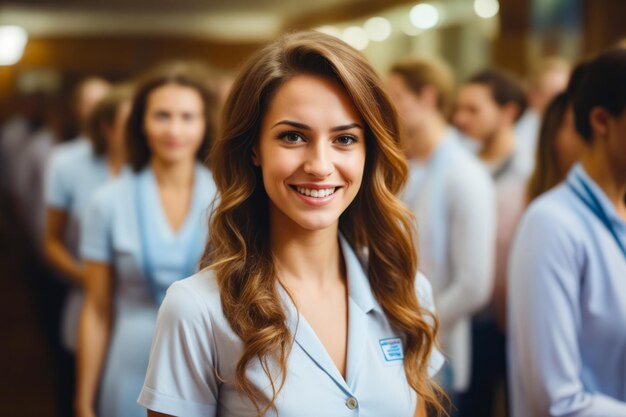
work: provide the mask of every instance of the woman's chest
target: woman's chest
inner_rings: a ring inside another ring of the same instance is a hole
[[[412,417],[416,406],[416,395],[407,382],[403,364],[404,350],[402,338],[390,329],[370,324],[365,328],[354,325],[361,334],[358,338],[348,337],[346,378],[342,377],[328,356],[319,340],[315,340],[308,333],[311,329],[304,328],[296,337],[288,357],[286,379],[276,401],[277,411],[267,415],[285,417],[352,416],[372,417],[385,416]],[[237,392],[233,385],[235,366],[242,352],[240,343],[237,349],[219,353],[219,374],[226,381],[219,389],[220,416],[245,416],[254,415],[254,406]],[[253,362],[246,373],[256,387],[263,391],[268,398],[272,395],[271,383],[259,363]],[[271,361],[270,367],[278,378],[277,364]],[[281,382],[275,379],[276,388]]]

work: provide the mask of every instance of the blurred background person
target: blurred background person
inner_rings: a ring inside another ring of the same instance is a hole
[[[509,304],[509,352],[513,417],[566,416],[578,417],[595,416],[616,417],[626,415],[626,348],[626,211],[626,49],[605,52],[588,64],[574,96],[574,106],[576,129],[586,143],[580,162],[570,170],[565,183],[544,194],[533,202],[523,219],[513,247],[509,272],[510,291]]]
[[[38,255],[42,253],[43,246],[45,222],[44,179],[50,158],[53,153],[61,153],[72,152],[77,145],[81,147],[88,146],[85,132],[88,118],[95,104],[109,89],[110,85],[101,78],[87,78],[76,89],[73,100],[75,113],[81,128],[81,140],[59,144],[60,122],[54,108],[60,104],[53,98],[42,94],[36,95],[37,105],[41,109],[40,114],[30,119],[30,126],[23,137],[13,133],[14,140],[7,143],[9,147],[4,153],[3,159],[7,164],[9,188],[15,201],[16,211]]]
[[[540,195],[562,182],[570,169],[578,160],[584,149],[584,141],[576,130],[574,117],[573,100],[575,94],[580,85],[585,70],[588,65],[588,61],[581,61],[573,70],[566,91],[557,95],[549,105],[544,113],[538,144],[535,154],[535,162],[533,171],[529,179],[526,192],[527,205]]]
[[[505,395],[506,369],[505,334],[506,271],[509,247],[524,206],[525,188],[530,166],[528,151],[520,146],[514,132],[514,125],[526,108],[526,99],[522,88],[512,77],[501,71],[486,70],[471,77],[459,90],[454,117],[455,125],[465,134],[480,143],[478,156],[491,175],[496,191],[496,233],[494,285],[489,307],[474,318],[472,334],[472,377],[469,390],[459,398],[459,415],[464,416],[493,416],[497,395]]]
[[[191,70],[183,64],[173,64],[153,70],[139,82],[127,127],[129,160],[134,172],[100,189],[93,198],[85,216],[81,236],[81,253],[85,262],[84,271],[85,302],[82,309],[78,342],[76,411],[79,417],[95,416],[111,417],[144,416],[146,412],[136,402],[143,384],[158,308],[170,283],[193,274],[206,242],[208,210],[215,193],[215,186],[210,172],[203,165],[214,135],[215,93],[207,87],[206,75]]]
[[[125,139],[125,125],[129,114],[133,88],[129,85],[119,85],[110,90],[97,102],[89,115],[85,128],[86,136],[80,146],[66,147],[53,154],[47,169],[46,177],[44,254],[48,263],[63,281],[67,291],[61,321],[55,326],[61,333],[62,352],[59,373],[60,379],[59,388],[63,390],[61,401],[70,413],[73,408],[74,378],[74,357],[79,313],[82,303],[81,288],[84,280],[82,263],[78,254],[79,234],[82,218],[87,203],[93,194],[100,186],[121,173],[126,162]]]
[[[72,148],[76,146],[88,146],[90,129],[89,123],[90,117],[97,103],[109,92],[111,85],[108,81],[100,77],[94,76],[90,76],[80,81],[74,90],[72,102],[72,111],[75,118],[78,135],[65,141],[66,145],[59,145],[57,149]]]
[[[540,125],[546,109],[548,105],[556,95],[564,91],[567,87],[570,75],[571,67],[568,61],[559,57],[553,56],[542,59],[531,74],[527,95],[528,107],[517,122],[515,126],[515,135],[523,146],[528,146],[529,152],[534,153],[537,143],[540,130]]]
[[[7,194],[7,197],[14,197],[16,190],[15,182],[17,175],[16,170],[19,165],[19,156],[29,143],[29,139],[44,126],[45,126],[48,100],[43,93],[39,92],[38,93],[28,94],[18,98],[14,103],[14,109],[15,113],[3,124],[0,130],[0,184]]]
[[[485,306],[491,296],[492,288],[495,236],[495,202],[494,187],[486,170],[458,141],[456,130],[447,123],[452,104],[454,84],[452,72],[443,63],[430,59],[408,59],[395,63],[391,68],[388,83],[390,94],[398,110],[404,136],[403,140],[410,167],[409,180],[403,194],[404,201],[416,216],[418,224],[420,268],[432,282],[439,319],[443,351],[449,356],[449,363],[442,373],[442,384],[454,402],[455,395],[468,388],[471,371],[471,316]]]

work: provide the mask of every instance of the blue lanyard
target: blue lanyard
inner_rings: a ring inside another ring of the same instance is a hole
[[[612,222],[603,208],[601,204],[589,186],[577,172],[574,180],[578,180],[576,185],[573,178],[567,181],[568,185],[576,195],[596,216],[603,224],[611,234],[626,259],[626,247],[620,238],[615,229]],[[582,190],[577,187],[577,185],[582,187]]]
[[[169,284],[159,283],[155,278],[156,271],[154,255],[148,234],[150,226],[148,217],[144,215],[146,207],[145,202],[145,186],[143,191],[139,183],[140,177],[137,177],[135,184],[135,194],[137,217],[137,222],[140,234],[141,246],[142,270],[152,294],[157,304],[161,303],[164,297]],[[180,279],[184,278],[191,275],[195,272],[200,255],[198,251],[202,244],[202,227],[194,227],[192,237],[188,239],[184,249],[186,257],[181,274]],[[193,215],[193,203],[192,206],[188,215]],[[194,181],[201,181],[198,177]],[[193,195],[192,201],[197,196]]]

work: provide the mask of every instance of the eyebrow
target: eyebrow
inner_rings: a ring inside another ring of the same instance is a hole
[[[305,124],[289,120],[282,120],[273,125],[272,128],[273,128],[279,125],[286,125],[294,127],[300,129],[305,130],[309,130],[309,131],[313,130],[311,127]],[[360,124],[355,122],[349,124],[337,126],[332,128],[331,131],[334,132],[348,130],[354,128],[364,129]]]

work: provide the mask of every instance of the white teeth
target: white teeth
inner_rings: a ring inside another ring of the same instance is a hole
[[[328,196],[334,193],[336,189],[337,188],[319,189],[310,189],[302,187],[296,187],[297,191],[301,194],[312,197],[317,198],[323,198]]]

